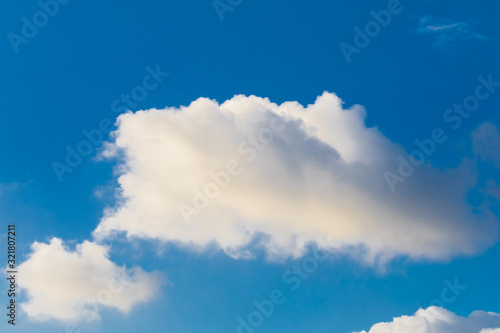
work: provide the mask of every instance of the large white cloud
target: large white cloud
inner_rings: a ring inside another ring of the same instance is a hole
[[[304,107],[295,101],[276,105],[265,98],[236,96],[220,105],[215,101],[200,98],[187,107],[148,110],[124,114],[118,118],[118,128],[103,155],[120,158],[122,162],[118,169],[120,189],[120,205],[108,210],[94,233],[97,239],[111,237],[118,232],[124,232],[130,237],[154,238],[200,248],[215,243],[231,255],[242,256],[252,253],[249,244],[261,246],[271,255],[300,256],[307,243],[328,235],[331,248],[357,247],[366,250],[368,259],[379,255],[384,259],[399,254],[439,259],[461,254],[472,254],[492,244],[498,238],[496,221],[486,207],[471,207],[466,202],[466,195],[475,184],[471,163],[466,160],[455,170],[441,171],[424,164],[392,193],[383,174],[398,167],[398,156],[407,156],[401,147],[392,143],[375,128],[367,128],[365,124],[365,110],[359,105],[343,110],[342,101],[334,94],[323,93],[314,104]]]
[[[103,307],[114,308],[125,313],[129,312],[134,305],[150,300],[158,291],[162,280],[158,273],[148,273],[137,267],[128,270],[115,264],[108,259],[108,248],[104,246],[87,241],[77,245],[75,251],[67,249],[59,238],[53,238],[49,244],[35,242],[32,246],[32,252],[27,260],[18,267],[19,277],[18,284],[22,292],[27,294],[28,301],[21,303],[22,308],[31,318],[42,321],[50,319],[55,319],[67,321],[91,321],[99,318],[99,309]]]
[[[500,332],[500,314],[490,312],[478,311],[474,311],[467,317],[461,317],[445,309],[438,307],[430,307],[426,309],[420,309],[412,316],[403,316],[394,318],[392,322],[387,322],[375,324],[368,332],[364,331],[358,333],[496,333]]]

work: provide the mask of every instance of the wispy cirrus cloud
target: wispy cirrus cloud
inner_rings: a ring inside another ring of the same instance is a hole
[[[479,156],[482,161],[491,163],[496,167],[494,168],[500,169],[500,132],[494,124],[490,123],[485,123],[478,127],[472,134],[473,144],[473,148],[476,155]]]
[[[474,39],[479,40],[487,38],[475,31],[468,22],[460,21],[456,22],[449,19],[441,19],[426,15],[420,18],[418,27],[417,28],[417,33],[423,36],[427,36],[431,41],[432,46],[439,48],[449,49],[454,47],[457,43],[461,41]]]

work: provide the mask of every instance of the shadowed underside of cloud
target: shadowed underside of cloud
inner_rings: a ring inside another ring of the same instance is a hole
[[[264,248],[271,257],[301,256],[308,244],[328,235],[329,242],[320,246],[328,249],[363,248],[365,260],[405,255],[415,258],[445,259],[455,255],[473,254],[492,244],[497,238],[497,222],[486,207],[470,207],[464,198],[475,183],[473,163],[466,160],[456,169],[443,171],[424,164],[394,192],[390,192],[383,173],[396,167],[399,155],[408,156],[401,147],[389,141],[375,128],[366,128],[365,111],[359,104],[344,110],[341,101],[335,94],[323,93],[314,104],[304,107],[295,101],[277,105],[265,98],[237,96],[219,105],[216,101],[200,98],[187,107],[145,110],[121,115],[117,122],[118,128],[103,155],[121,160],[117,170],[120,187],[118,207],[108,209],[94,233],[97,240],[112,238],[115,233],[124,232],[129,236],[168,241],[199,248],[215,244],[234,257],[250,256],[254,245]]]
[[[394,318],[392,322],[387,322],[375,324],[368,332],[364,331],[358,333],[500,333],[500,314],[489,312],[479,311],[475,311],[467,317],[458,316],[448,310],[438,307],[428,307],[430,308],[418,310],[413,316],[403,316]]]
[[[160,290],[160,277],[158,273],[148,273],[137,267],[128,270],[115,264],[108,259],[108,247],[86,241],[76,246],[76,250],[72,251],[65,247],[60,239],[54,237],[49,244],[35,242],[32,246],[32,252],[29,258],[18,267],[19,275],[23,277],[19,281],[19,287],[28,296],[28,301],[20,304],[22,308],[31,318],[42,321],[53,319],[65,321],[91,321],[99,318],[99,310],[104,307],[113,308],[125,313],[129,312],[134,305],[150,300]]]

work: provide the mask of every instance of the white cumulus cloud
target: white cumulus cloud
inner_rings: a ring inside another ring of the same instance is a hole
[[[475,184],[472,168],[466,160],[457,169],[441,171],[424,164],[393,193],[389,189],[383,172],[397,168],[399,156],[407,156],[401,147],[392,143],[376,128],[365,126],[365,109],[358,105],[345,110],[341,100],[335,94],[325,93],[313,104],[305,107],[295,101],[276,105],[266,98],[237,96],[221,104],[202,97],[186,107],[148,110],[122,114],[117,121],[118,128],[104,155],[117,157],[121,162],[117,170],[120,187],[119,205],[108,210],[93,235],[98,239],[110,238],[117,232],[125,232],[127,236],[168,241],[197,248],[215,244],[234,257],[251,255],[252,246],[261,246],[271,256],[300,256],[308,243],[329,235],[331,249],[352,248],[363,249],[369,258],[387,258],[397,255],[441,259],[460,254],[473,254],[492,244],[497,238],[497,222],[486,207],[473,207],[466,203],[466,195]]]
[[[420,309],[412,316],[403,316],[394,318],[392,322],[387,322],[375,324],[369,331],[363,331],[358,333],[496,333],[500,332],[500,314],[482,311],[474,311],[467,317],[461,317],[445,309],[438,307],[430,307],[426,309]]]
[[[87,241],[77,245],[75,251],[69,250],[59,238],[53,238],[49,244],[35,242],[32,246],[32,252],[27,260],[17,267],[20,277],[18,281],[20,289],[29,299],[21,304],[22,309],[33,319],[44,321],[50,319],[56,319],[66,321],[91,321],[99,318],[99,310],[103,307],[114,308],[124,313],[128,313],[135,304],[150,300],[158,291],[161,283],[161,279],[158,273],[148,273],[137,267],[128,270],[115,264],[109,260],[107,247]]]

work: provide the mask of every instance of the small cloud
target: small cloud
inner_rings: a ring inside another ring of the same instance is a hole
[[[419,21],[419,25],[417,29],[418,35],[427,36],[432,40],[432,45],[435,47],[447,49],[454,47],[457,42],[472,39],[485,39],[485,37],[474,31],[470,25],[464,21],[454,22],[448,19],[439,19],[429,16],[423,16]]]
[[[31,246],[32,252],[27,260],[17,268],[23,278],[19,280],[19,286],[27,295],[29,301],[21,303],[22,308],[33,320],[42,321],[53,319],[64,321],[90,321],[99,319],[99,311],[104,307],[116,309],[127,314],[136,304],[148,301],[158,293],[161,283],[161,278],[158,272],[148,273],[137,267],[126,269],[117,265],[109,260],[108,247],[87,241],[77,245],[74,252],[64,245],[61,239],[53,238],[49,244],[36,242]]]
[[[392,322],[387,322],[375,324],[368,332],[364,331],[358,333],[401,333],[408,332],[431,333],[454,333],[458,332],[465,333],[500,333],[500,314],[490,312],[478,311],[474,311],[467,317],[461,317],[441,307],[430,307],[426,309],[420,309],[412,316],[403,316],[394,318]]]

